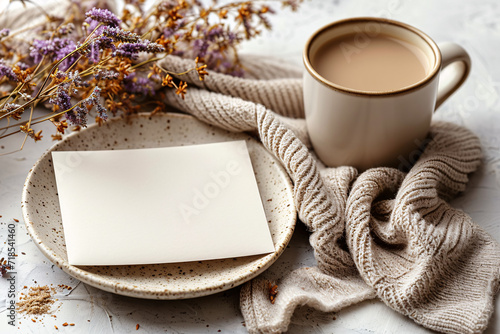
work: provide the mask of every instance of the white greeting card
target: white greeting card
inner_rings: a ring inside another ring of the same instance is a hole
[[[196,261],[253,255],[273,252],[274,248],[245,140],[219,143],[176,147],[127,150],[98,151],[52,152],[69,264],[74,265],[125,265]]]

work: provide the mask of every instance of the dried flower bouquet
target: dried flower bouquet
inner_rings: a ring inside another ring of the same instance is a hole
[[[25,135],[20,150],[29,136],[36,141],[42,139],[42,132],[36,130],[36,125],[49,120],[54,125],[55,133],[51,135],[54,140],[60,139],[70,125],[76,128],[85,127],[90,116],[95,117],[95,121],[101,125],[109,115],[134,113],[145,106],[149,106],[153,113],[163,109],[161,88],[174,89],[177,95],[184,97],[188,90],[187,83],[173,78],[183,73],[173,73],[156,62],[169,55],[195,59],[195,67],[185,69],[185,73],[195,70],[202,81],[210,69],[237,76],[244,76],[244,69],[239,61],[237,47],[241,42],[259,35],[263,29],[270,29],[268,15],[274,12],[269,5],[269,1],[241,1],[218,4],[216,0],[207,5],[198,0],[165,0],[157,2],[149,9],[144,9],[144,0],[127,0],[120,17],[111,11],[106,1],[100,4],[100,8],[94,6],[96,1],[80,0],[70,0],[60,15],[49,14],[40,8],[36,14],[45,16],[44,20],[28,28],[22,27],[16,30],[0,27],[0,123],[0,139],[21,132]],[[279,0],[283,6],[296,10],[300,0]],[[33,116],[34,107],[41,105],[48,109],[48,114],[38,117]],[[31,1],[21,0],[24,6],[35,6]]]

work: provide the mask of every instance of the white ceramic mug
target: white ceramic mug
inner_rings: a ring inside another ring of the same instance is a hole
[[[466,51],[458,45],[453,43],[436,44],[432,39],[418,29],[400,22],[378,18],[361,17],[334,22],[318,30],[306,43],[303,58],[306,69],[304,76],[303,88],[306,122],[312,144],[317,155],[328,166],[350,165],[362,170],[373,167],[384,166],[398,167],[421,145],[428,133],[433,112],[464,82],[470,72],[470,59]],[[358,34],[365,39],[380,33],[405,40],[420,48],[429,59],[430,65],[425,78],[409,86],[391,91],[369,92],[347,88],[327,80],[313,68],[310,60],[322,45],[330,40],[349,34]],[[446,67],[448,75],[439,82],[440,70]]]

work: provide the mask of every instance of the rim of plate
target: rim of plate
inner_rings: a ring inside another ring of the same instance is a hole
[[[285,176],[284,180],[291,198],[290,208],[293,212],[290,227],[284,234],[284,242],[276,246],[275,252],[265,255],[249,268],[256,269],[236,276],[231,281],[220,281],[204,289],[197,288],[181,290],[167,290],[163,288],[153,289],[131,284],[123,284],[115,282],[99,274],[91,273],[70,264],[56,253],[42,241],[34,227],[28,211],[27,201],[28,197],[29,182],[40,162],[70,138],[79,136],[81,132],[99,125],[95,123],[84,129],[69,134],[49,148],[34,164],[27,176],[23,187],[21,203],[24,222],[27,230],[31,238],[44,255],[52,262],[69,275],[83,282],[102,290],[122,295],[146,299],[184,299],[205,296],[230,289],[252,279],[270,267],[286,248],[293,234],[297,218],[295,203],[293,199],[293,184],[281,163],[275,164]],[[173,112],[166,112],[152,116],[148,113],[140,113],[130,116],[131,118],[152,117],[170,117],[194,120],[206,124],[192,116]],[[276,157],[266,150],[260,142],[251,138],[264,149],[264,151],[277,161]],[[107,123],[123,121],[123,117],[116,117],[107,121]]]

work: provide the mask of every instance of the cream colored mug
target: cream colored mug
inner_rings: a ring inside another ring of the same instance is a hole
[[[348,165],[363,170],[373,167],[384,166],[398,167],[414,153],[425,140],[429,130],[433,113],[466,79],[470,71],[471,62],[467,52],[457,44],[451,43],[437,44],[429,37],[418,29],[400,22],[380,18],[360,17],[334,22],[320,29],[311,36],[304,49],[303,58],[306,69],[303,80],[304,107],[307,127],[314,150],[320,159],[328,166]],[[424,79],[405,87],[390,91],[363,91],[341,86],[324,78],[311,64],[311,58],[320,47],[330,40],[349,34],[358,34],[365,39],[380,33],[405,40],[421,49],[431,63]],[[440,82],[440,73],[442,68],[447,68],[446,74]]]

